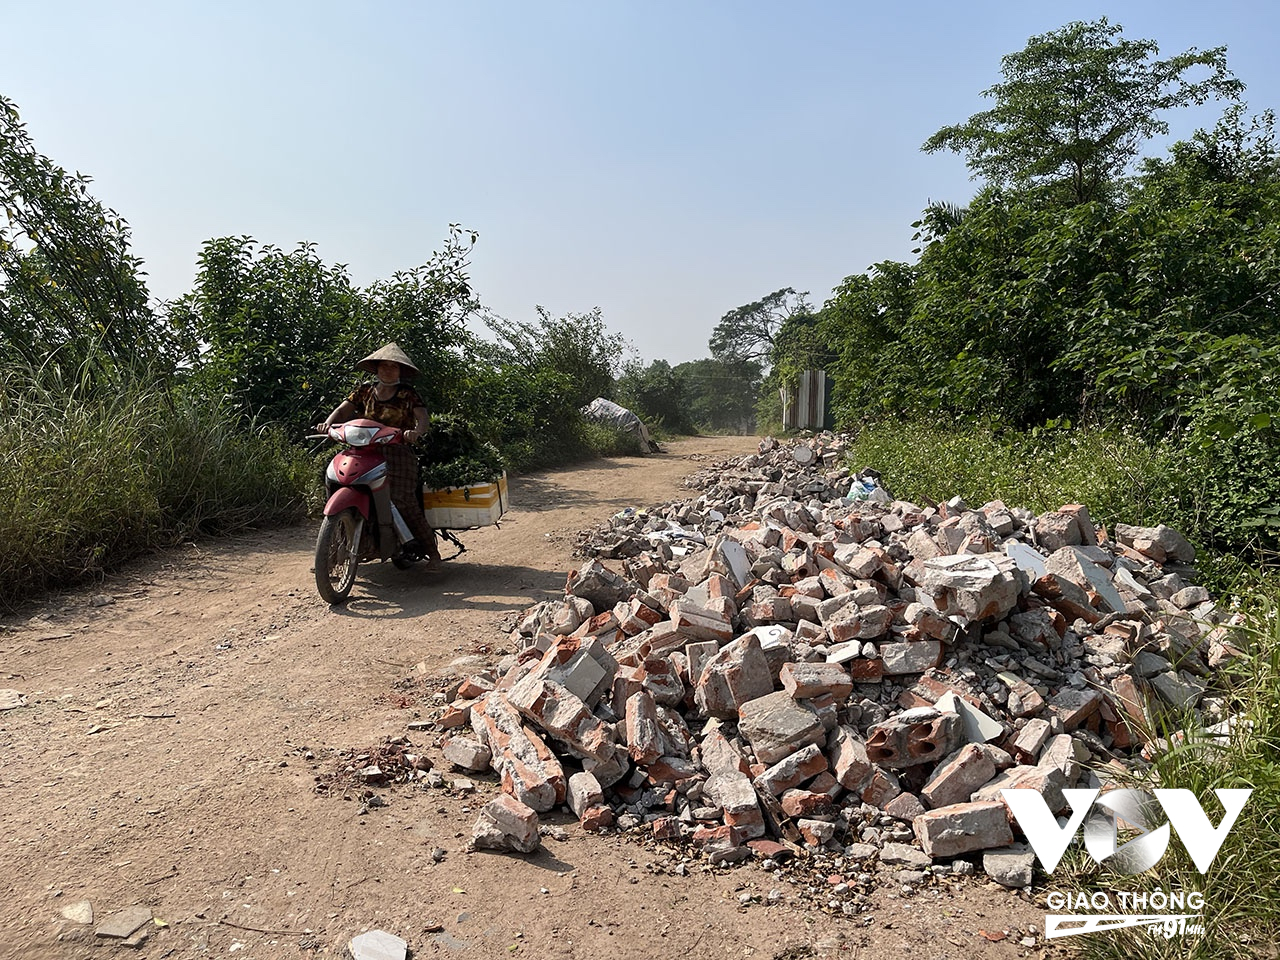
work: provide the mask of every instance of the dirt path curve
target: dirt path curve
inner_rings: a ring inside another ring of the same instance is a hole
[[[468,552],[439,575],[375,564],[365,569],[346,608],[331,610],[316,597],[310,571],[315,524],[166,551],[90,588],[67,592],[0,624],[0,686],[23,691],[28,704],[0,715],[0,958],[160,957],[337,957],[353,934],[379,927],[408,939],[415,957],[528,957],[684,958],[918,955],[921,959],[1026,956],[1015,935],[995,944],[978,934],[1042,923],[1042,913],[1018,897],[974,883],[907,901],[887,890],[871,921],[828,918],[815,897],[755,867],[711,871],[691,862],[684,877],[671,872],[680,857],[668,849],[584,834],[569,817],[549,816],[565,833],[528,859],[464,851],[477,808],[495,788],[481,776],[476,797],[402,786],[380,791],[388,805],[363,811],[358,800],[317,794],[316,776],[332,768],[337,754],[399,735],[430,706],[428,680],[458,656],[499,649],[509,614],[562,591],[576,532],[628,505],[648,505],[689,495],[679,482],[704,460],[753,450],[750,437],[683,440],[653,458],[608,460],[514,480],[511,512],[501,526],[467,534]],[[155,913],[145,943],[128,949],[60,916],[65,906],[90,900],[97,924],[117,911],[140,904]],[[413,744],[440,761],[434,734],[413,733]],[[766,895],[781,890],[778,905],[741,905],[741,894]]]

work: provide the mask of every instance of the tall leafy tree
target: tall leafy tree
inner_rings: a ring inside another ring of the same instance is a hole
[[[691,432],[695,425],[691,416],[691,406],[687,380],[676,373],[668,361],[659,359],[646,366],[636,361],[627,364],[617,383],[619,401],[648,422],[661,424],[668,429],[678,432]]]
[[[799,293],[788,287],[773,292],[755,302],[738,307],[724,314],[714,329],[709,344],[712,358],[732,362],[753,361],[768,363],[777,336],[784,323],[799,314],[809,314],[808,293]]]
[[[922,145],[926,152],[947,150],[962,154],[974,175],[998,186],[1055,188],[1066,202],[1076,204],[1104,198],[1150,137],[1169,132],[1164,112],[1218,98],[1237,99],[1244,85],[1227,70],[1225,46],[1202,51],[1195,48],[1162,60],[1155,41],[1123,39],[1121,26],[1103,18],[1090,22],[1072,22],[1057,30],[1030,38],[1025,48],[1001,58],[1003,80],[983,92],[995,105],[961,123],[941,128]]]
[[[344,266],[324,264],[311,243],[301,243],[292,251],[257,244],[249,237],[220,238],[204,243],[193,291],[166,305],[170,327],[184,335],[196,381],[215,397],[228,397],[246,414],[300,430],[342,400],[355,381],[354,363],[383,343],[396,340],[423,370],[417,387],[434,410],[448,406],[469,337],[464,321],[475,306],[467,275],[468,255],[475,236],[453,225],[446,243],[425,264],[360,289],[352,283]]]
[[[130,252],[128,224],[88,193],[89,177],[69,173],[37,151],[13,101],[0,97],[0,256],[0,358],[38,365],[51,362],[74,371],[88,384],[112,368],[145,366],[166,356],[169,345],[164,332],[156,323],[138,259]]]
[[[720,431],[748,431],[754,426],[756,401],[762,385],[762,365],[756,361],[729,361],[706,358],[679,364],[672,370],[688,402],[688,417],[697,427]]]

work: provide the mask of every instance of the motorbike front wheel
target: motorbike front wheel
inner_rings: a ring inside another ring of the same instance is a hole
[[[315,578],[318,592],[325,601],[331,604],[339,604],[346,600],[354,584],[359,557],[359,538],[362,526],[362,519],[355,508],[350,508],[338,514],[325,517],[321,525],[316,544],[315,561]]]

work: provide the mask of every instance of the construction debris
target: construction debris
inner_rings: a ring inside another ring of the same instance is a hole
[[[799,443],[762,442],[759,454],[717,464],[688,480],[697,498],[619,514],[578,541],[586,562],[568,576],[564,598],[528,609],[509,638],[517,654],[468,680],[446,713],[450,727],[469,722],[475,740],[453,736],[445,756],[465,769],[480,769],[487,748],[504,792],[482,812],[474,843],[512,849],[537,838],[537,814],[566,803],[587,828],[644,831],[656,840],[685,841],[711,863],[797,852],[846,863],[876,859],[907,874],[970,873],[976,861],[1000,884],[1026,886],[1031,855],[1017,845],[1000,788],[1036,788],[1055,811],[1065,811],[1064,788],[1102,786],[1107,773],[1155,748],[1159,720],[1197,710],[1210,725],[1224,721],[1224,701],[1212,692],[1213,667],[1239,654],[1224,629],[1234,623],[1193,580],[1194,550],[1175,530],[1117,525],[1114,539],[1078,504],[1037,516],[997,501],[972,509],[962,501],[920,505],[894,499],[873,470],[852,474],[842,465],[844,440],[826,433]]]
[[[532,853],[540,844],[537,813],[508,794],[499,794],[482,809],[473,831],[471,848]]]

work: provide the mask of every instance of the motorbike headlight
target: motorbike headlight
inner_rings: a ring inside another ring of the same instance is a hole
[[[375,427],[353,426],[348,425],[344,432],[344,438],[347,443],[354,446],[366,446],[370,444],[380,429]]]

